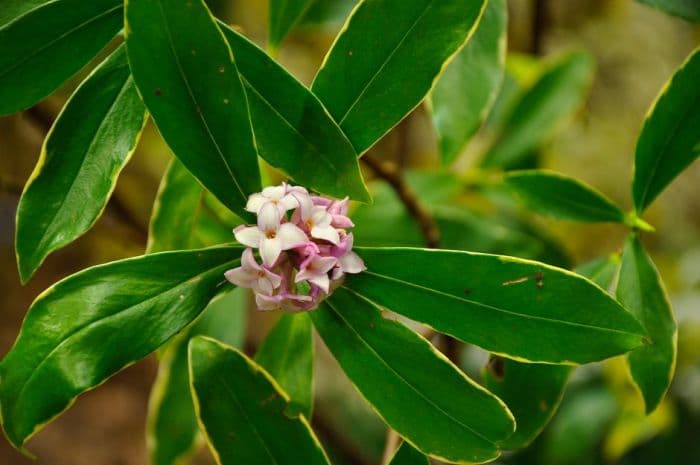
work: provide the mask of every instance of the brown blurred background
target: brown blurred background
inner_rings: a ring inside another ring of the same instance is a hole
[[[627,208],[635,142],[644,114],[666,80],[700,40],[699,28],[630,0],[510,0],[509,5],[509,50],[545,56],[573,47],[584,48],[596,58],[597,70],[593,87],[584,109],[543,149],[547,166],[587,181]],[[46,131],[87,69],[42,103],[23,113],[0,118],[0,294],[3,304],[0,313],[0,354],[4,354],[14,341],[27,308],[41,291],[59,279],[90,265],[144,253],[149,215],[159,181],[170,155],[150,122],[137,151],[123,173],[103,217],[85,236],[50,256],[26,287],[19,284],[13,248],[15,212],[21,189],[36,163]],[[144,429],[149,390],[157,369],[153,356],[113,377],[104,385],[80,397],[74,406],[30,441],[27,448],[39,456],[35,463],[16,452],[0,438],[0,464],[134,465],[147,463]],[[678,388],[700,404],[700,211],[697,207],[700,165],[694,164],[651,207],[647,218],[658,230],[646,240],[670,290],[681,326]],[[315,422],[322,438],[333,443],[347,463],[377,464],[384,437],[384,427],[358,399],[329,356],[322,349],[315,385],[319,394]],[[321,27],[303,26],[286,39],[278,58],[304,82],[309,83],[341,23]],[[569,253],[578,261],[610,253],[621,245],[625,231],[620,228],[537,221],[565,243]],[[268,21],[265,0],[219,0],[209,2],[219,16],[241,27],[244,33],[263,45]],[[408,130],[407,156],[402,160],[409,166],[429,166],[437,160],[435,140],[424,112],[419,108],[404,125]],[[251,313],[249,327],[251,348],[262,338],[275,317]],[[374,150],[376,155],[392,144],[392,133]],[[197,463],[212,463],[205,451],[197,459]],[[353,2],[338,1],[340,10]]]

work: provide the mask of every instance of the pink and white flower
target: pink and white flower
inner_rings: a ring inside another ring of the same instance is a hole
[[[240,226],[234,229],[234,234],[237,241],[246,246],[259,249],[264,265],[273,266],[281,252],[304,244],[308,239],[305,233],[297,226],[291,223],[281,223],[281,217],[279,210],[275,204],[268,202],[261,207],[258,216],[258,226]]]
[[[278,186],[269,187],[249,197],[246,209],[257,214],[257,226],[243,225],[233,229],[237,241],[247,246],[242,257],[241,266],[225,273],[226,278],[235,285],[254,289],[257,309],[266,310],[308,311],[315,308],[339,286],[345,273],[358,273],[366,269],[363,260],[353,251],[353,235],[345,231],[354,225],[347,215],[349,198],[339,200],[318,196],[311,196],[305,188],[284,183]],[[252,249],[258,249],[263,264],[258,264]]]

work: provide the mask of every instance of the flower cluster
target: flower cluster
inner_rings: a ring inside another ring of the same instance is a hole
[[[257,307],[261,310],[283,309],[293,311],[305,311],[314,309],[339,283],[345,273],[358,273],[366,269],[362,260],[352,249],[354,236],[344,229],[355,226],[347,216],[348,199],[338,200],[310,195],[305,188],[284,183],[279,186],[267,187],[261,193],[251,194],[245,209],[257,215],[257,226],[240,225],[233,232],[237,241],[246,246],[242,256],[241,266],[225,273],[226,278],[234,285],[254,289]],[[257,263],[252,249],[258,249],[262,263]]]

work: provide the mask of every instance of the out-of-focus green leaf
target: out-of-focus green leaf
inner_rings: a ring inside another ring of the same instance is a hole
[[[503,79],[506,47],[507,19],[507,6],[505,0],[490,0],[473,36],[447,67],[441,76],[431,94],[432,119],[437,131],[442,162],[448,164],[454,160],[474,133],[479,129],[496,97]]]
[[[290,397],[290,408],[296,408],[307,418],[311,418],[313,403],[313,365],[314,351],[312,325],[308,314],[304,313],[293,314],[285,313],[274,327],[257,353],[255,359],[274,378]]]
[[[632,191],[635,208],[638,213],[642,213],[668,184],[700,155],[700,85],[700,48],[697,48],[667,83],[651,108],[642,128],[636,147],[634,175]]]
[[[581,106],[592,80],[594,65],[590,55],[582,52],[572,52],[557,59],[545,70],[537,81],[521,96],[508,117],[504,126],[491,149],[482,160],[481,165],[490,168],[495,167],[508,168],[519,163],[521,158],[529,153],[541,143],[552,135],[565,119]]]
[[[429,465],[429,459],[418,451],[407,442],[403,442],[397,450],[388,465]]]
[[[598,191],[578,180],[561,174],[545,170],[522,170],[508,173],[504,179],[507,186],[515,192],[530,209],[538,213],[555,218],[586,222],[613,222],[624,223],[625,216],[622,210],[614,203]]]
[[[364,260],[368,270],[346,277],[345,285],[380,305],[463,341],[477,345],[493,353],[534,362],[561,363],[589,363],[627,352],[641,345],[644,332],[636,319],[606,293],[579,275],[541,263],[511,257],[445,250],[401,248],[357,248],[357,252]]]
[[[696,0],[637,0],[641,3],[646,4],[671,15],[683,18],[690,21],[696,22],[700,22],[700,3]]]
[[[614,418],[617,412],[616,400],[612,393],[606,388],[594,388],[576,392],[565,400],[549,428],[543,443],[541,463],[548,465],[566,465],[578,463],[581,458],[594,454],[595,448],[605,433],[605,430]]]
[[[364,152],[420,103],[428,92],[444,66],[468,39],[477,24],[485,4],[484,0],[435,1],[431,0],[364,0],[353,11],[328,54],[312,85],[312,90],[326,106],[360,154]]]
[[[203,1],[176,2],[169,0],[129,0],[126,4],[125,29],[129,61],[135,82],[161,134],[173,152],[199,181],[224,204],[245,219],[252,217],[244,208],[249,194],[260,190],[260,178],[246,95],[230,47]]]
[[[26,109],[47,96],[90,61],[122,28],[123,9],[121,0],[99,0],[85,1],[81,0],[31,1],[21,2],[4,0],[0,9],[0,87],[0,116]]]
[[[440,230],[440,244],[445,248],[511,255],[543,261],[560,266],[566,266],[569,260],[561,246],[541,232],[524,222],[500,212],[479,213],[450,200],[463,186],[453,175],[427,175],[408,172],[406,179],[430,210]],[[364,246],[403,246],[420,247],[424,245],[424,238],[414,218],[410,216],[391,188],[383,183],[374,183],[372,189],[374,200],[372,206],[359,206],[351,215],[356,226],[353,230],[356,244]]]
[[[314,0],[269,0],[269,21],[268,44],[269,48],[274,52],[279,46],[279,45],[290,31],[301,19],[312,4]]]
[[[647,413],[652,412],[663,398],[671,382],[675,368],[677,348],[677,329],[670,303],[658,272],[651,259],[647,254],[637,236],[633,235],[628,239],[623,252],[619,279],[617,287],[617,299],[634,314],[647,330],[649,339],[647,344],[628,354],[628,361],[632,378],[640,390],[644,399]]]
[[[481,462],[495,459],[499,454],[495,443],[508,437],[514,429],[514,423],[511,415],[501,401],[469,379],[427,341],[397,321],[385,319],[376,306],[346,288],[338,288],[311,317],[318,332],[352,382],[383,419],[404,438],[425,454],[453,462]]]
[[[597,259],[591,261],[583,264],[575,269],[575,272],[587,278],[609,292],[612,284],[615,278],[620,265],[620,257],[617,255],[610,255],[610,256]]]
[[[358,0],[314,0],[307,12],[301,20],[301,26],[306,27],[336,28],[340,28],[352,10],[358,2]]]
[[[151,465],[176,465],[196,450],[199,440],[199,429],[196,419],[189,384],[187,349],[189,339],[197,335],[207,335],[235,347],[242,347],[245,334],[245,307],[247,295],[244,289],[237,289],[212,301],[193,325],[171,341],[160,359],[158,373],[150,395],[147,428],[147,442]]]
[[[198,420],[217,462],[223,465],[255,464],[264,465],[329,465],[329,461],[304,416],[288,412],[289,398],[269,374],[262,368],[243,354],[212,339],[199,336],[192,339],[189,344],[190,379]]]
[[[350,142],[317,98],[302,84],[254,44],[228,26],[222,25],[222,29],[236,57],[240,73],[246,88],[256,142],[260,155],[272,165],[284,171],[299,183],[309,188],[341,198],[348,196],[359,201],[369,201],[369,195],[361,175],[356,153]]]
[[[88,230],[99,218],[116,184],[117,177],[133,153],[146,119],[145,109],[131,78],[124,48],[120,47],[95,70],[74,93],[57,119],[45,140],[39,160],[26,186],[18,207],[16,242],[18,267],[22,281],[26,282],[51,252],[71,242]]]
[[[96,386],[121,369],[152,352],[198,316],[218,289],[225,283],[223,272],[240,264],[241,247],[226,246],[188,251],[166,252],[127,259],[93,267],[68,277],[51,287],[38,297],[29,309],[16,342],[0,364],[0,404],[5,433],[14,446],[21,447],[28,438],[69,406],[77,395]]]
[[[490,391],[504,401],[515,417],[516,423],[516,430],[514,434],[498,444],[501,449],[516,449],[528,446],[544,428],[556,411],[561,401],[567,381],[572,370],[571,366],[529,363],[522,363],[493,355],[484,372],[484,386]]]
[[[147,249],[147,253],[160,252],[159,251],[188,249],[196,245],[195,228],[202,211],[205,191],[179,160],[173,159],[167,168],[159,187],[150,220]]]

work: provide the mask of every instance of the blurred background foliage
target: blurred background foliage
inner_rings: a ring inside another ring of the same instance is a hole
[[[426,106],[419,107],[371,150],[369,156],[396,164],[434,216],[440,229],[442,247],[510,254],[570,267],[618,252],[627,231],[619,225],[590,225],[549,220],[523,211],[502,186],[499,173],[477,167],[484,154],[503,143],[504,127],[520,126],[521,135],[513,167],[547,167],[584,180],[628,209],[634,146],[644,115],[662,86],[700,40],[700,28],[631,0],[508,0],[508,53],[505,79],[489,120],[449,168],[441,168],[436,136]],[[669,290],[679,324],[679,367],[669,395],[653,415],[644,417],[642,403],[620,359],[576,369],[555,419],[529,449],[503,456],[498,463],[557,465],[619,464],[700,464],[700,284],[700,211],[697,207],[700,166],[696,162],[662,194],[645,217],[658,231],[644,237]],[[34,297],[55,281],[90,265],[144,253],[148,222],[159,181],[171,156],[150,122],[134,157],[124,171],[103,217],[85,236],[50,256],[27,286],[20,286],[13,251],[15,211],[21,190],[38,157],[45,134],[73,89],[88,72],[86,68],[48,99],[21,114],[0,118],[0,292],[4,300],[0,317],[0,354],[13,343],[25,312]],[[145,464],[147,459],[144,431],[149,389],[156,372],[156,359],[150,356],[79,399],[76,405],[28,444],[39,457],[35,463],[13,451],[7,442],[0,440],[0,464]],[[362,401],[319,341],[315,386],[317,395],[313,424],[337,464],[378,464],[387,434],[384,425]],[[305,83],[309,84],[354,0],[316,0],[279,50],[278,59]],[[371,184],[375,205],[355,208],[357,245],[422,245],[422,235],[388,184],[374,179]],[[267,2],[260,0],[210,0],[214,12],[262,45],[267,35]],[[555,90],[540,96],[538,107],[516,105],[529,93],[542,91],[536,85],[573,50],[584,51],[585,63],[577,75],[557,78]],[[249,311],[246,347],[249,352],[257,347],[278,316]],[[463,368],[477,380],[487,355],[467,346],[462,353]],[[193,461],[200,464],[214,463],[204,450]],[[269,170],[269,181],[277,181],[279,175]]]

